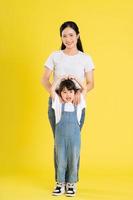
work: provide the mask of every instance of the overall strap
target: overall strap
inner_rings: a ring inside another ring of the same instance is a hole
[[[65,103],[62,103],[61,114],[63,114],[65,106]]]
[[[78,106],[74,105],[74,111],[77,115],[77,107]]]
[[[77,122],[79,124],[78,120],[77,111],[78,106],[76,105],[74,105],[74,115]]]

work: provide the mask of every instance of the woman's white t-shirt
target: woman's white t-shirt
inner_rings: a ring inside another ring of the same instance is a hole
[[[92,60],[90,56],[85,53],[84,53],[80,51],[79,50],[77,54],[71,56],[64,53],[63,50],[59,50],[54,52],[49,56],[45,62],[44,66],[45,66],[53,71],[54,79],[55,80],[59,77],[65,75],[73,75],[80,79],[79,80],[83,82],[85,77],[85,72],[88,72],[93,70],[94,69],[94,65]]]
[[[62,103],[61,103],[58,95],[56,93],[55,96],[54,100],[52,100],[52,107],[55,111],[55,114],[56,124],[60,121],[61,117],[62,109]],[[77,106],[77,119],[80,126],[80,121],[82,113],[82,109],[86,107],[85,99],[84,98],[82,94],[81,95],[80,102]],[[71,103],[65,103],[64,110],[65,111],[69,112],[73,112],[74,110],[74,105]]]

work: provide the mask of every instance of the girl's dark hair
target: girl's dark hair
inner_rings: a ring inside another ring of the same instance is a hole
[[[61,93],[65,87],[69,90],[74,90],[75,94],[76,93],[78,89],[76,87],[74,82],[70,79],[68,79],[61,81],[61,82],[58,89],[56,91],[59,96],[61,96]]]
[[[62,32],[66,27],[70,27],[71,28],[75,31],[78,36],[79,32],[79,29],[76,23],[72,21],[69,21],[65,22],[61,25],[60,30],[60,36],[62,36]],[[77,46],[78,50],[82,51],[83,53],[84,51],[82,45],[82,43],[80,37],[80,35],[77,41]],[[61,45],[61,50],[63,50],[67,47],[63,44],[63,41]]]

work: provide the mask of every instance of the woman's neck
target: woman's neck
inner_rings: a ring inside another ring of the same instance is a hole
[[[73,55],[77,54],[79,50],[77,48],[69,49],[67,48],[63,50],[64,53],[68,55]]]

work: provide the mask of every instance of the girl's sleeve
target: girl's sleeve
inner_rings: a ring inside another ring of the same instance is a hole
[[[79,106],[81,110],[86,107],[86,103],[83,95],[82,93],[81,96],[80,102],[78,106]]]
[[[85,72],[88,72],[93,70],[94,68],[94,64],[92,58],[88,55],[86,55],[85,64]]]
[[[56,124],[57,123],[58,123],[60,119],[61,115],[61,105],[59,97],[56,93],[55,96],[54,100],[52,100],[52,108],[54,109],[55,113]]]
[[[80,102],[77,107],[77,118],[80,125],[81,115],[82,117],[82,111],[84,107],[85,109],[86,105],[85,100],[82,94],[81,93],[81,97]]]
[[[55,69],[54,68],[54,53],[52,53],[47,59],[44,64],[44,66],[50,69],[51,70]]]

